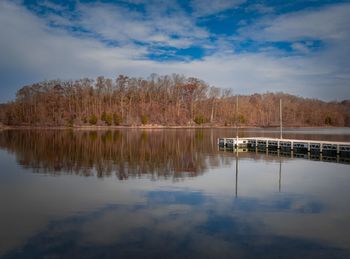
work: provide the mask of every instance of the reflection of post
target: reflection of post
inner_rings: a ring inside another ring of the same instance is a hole
[[[238,148],[236,148],[236,175],[235,190],[235,197],[239,196],[238,195]]]
[[[279,170],[279,192],[281,192],[281,176],[282,162],[282,161],[280,157]]]
[[[238,149],[238,123],[239,119],[238,114],[238,94],[236,97],[236,111],[235,116],[236,114],[235,118],[236,116],[235,120],[236,126],[236,146]]]

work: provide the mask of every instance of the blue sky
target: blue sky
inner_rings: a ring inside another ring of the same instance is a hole
[[[6,101],[14,98],[17,90],[23,85],[39,81],[53,79],[77,79],[83,77],[95,77],[101,75],[114,78],[120,73],[138,77],[146,77],[152,73],[163,74],[177,73],[198,77],[217,87],[232,89],[234,93],[245,94],[281,91],[302,96],[330,100],[350,99],[350,1],[297,1],[193,0],[189,1],[175,0],[162,1],[156,0],[90,1],[66,1],[32,0],[16,1],[2,0],[0,4],[0,92],[0,101]]]

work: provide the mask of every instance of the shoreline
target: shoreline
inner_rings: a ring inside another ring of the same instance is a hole
[[[108,130],[131,129],[156,129],[154,130],[161,129],[236,129],[236,127],[234,126],[205,125],[201,126],[198,125],[192,126],[177,125],[179,126],[163,125],[152,125],[118,126],[74,126],[11,126],[0,124],[0,130]],[[288,126],[283,129],[293,128],[296,129],[310,129],[314,128],[316,129],[327,128],[331,129],[342,128],[350,128],[350,127],[328,126]],[[268,127],[264,126],[238,126],[239,129],[279,129],[279,126],[272,126]]]

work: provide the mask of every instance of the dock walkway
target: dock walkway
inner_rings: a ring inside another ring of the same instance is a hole
[[[219,146],[224,147],[233,148],[242,147],[262,149],[273,150],[279,150],[304,152],[319,153],[334,153],[335,155],[346,156],[350,156],[350,142],[339,142],[329,141],[311,140],[289,139],[272,138],[260,137],[249,137],[247,138],[219,138],[217,141]]]

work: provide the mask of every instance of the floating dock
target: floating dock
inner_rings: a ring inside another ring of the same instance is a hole
[[[270,150],[293,151],[299,153],[326,153],[329,155],[350,156],[350,142],[341,142],[327,141],[309,140],[287,139],[275,138],[255,137],[243,138],[239,138],[219,138],[217,142],[220,147],[235,148],[240,148],[261,149]]]

